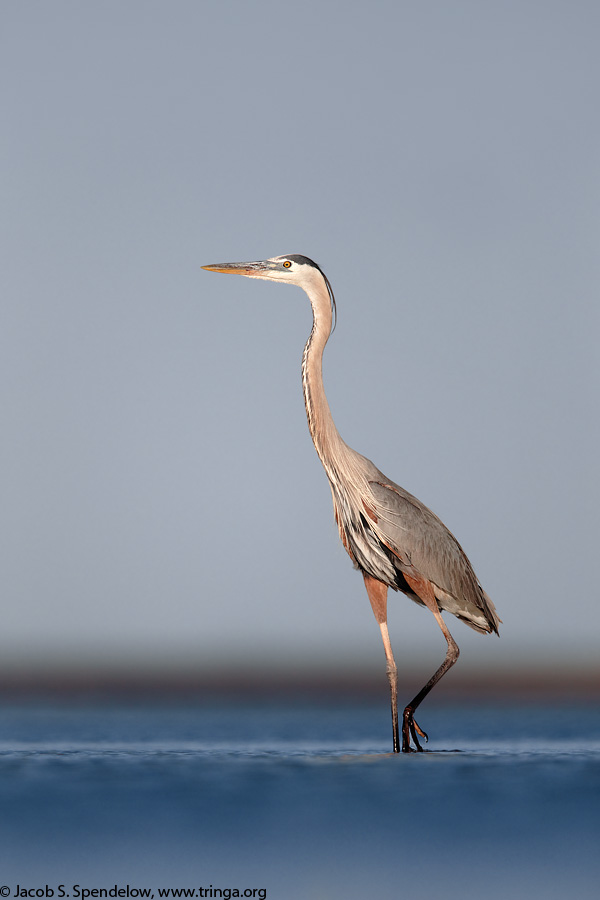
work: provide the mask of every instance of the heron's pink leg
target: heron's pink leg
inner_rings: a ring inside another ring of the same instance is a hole
[[[431,582],[424,578],[410,576],[403,572],[406,581],[435,617],[443,633],[447,643],[447,651],[444,661],[431,678],[407,706],[404,711],[402,733],[402,752],[411,752],[410,739],[411,734],[418,750],[422,750],[414,733],[415,722],[413,716],[417,707],[446,672],[457,660],[459,656],[459,649],[448,629],[441,615]]]
[[[390,686],[391,704],[393,731],[393,749],[395,753],[400,752],[397,695],[397,669],[392,650],[387,624],[387,595],[388,587],[382,582],[365,573],[363,573],[366,588],[375,617],[379,625],[382,637],[387,664],[386,669]]]

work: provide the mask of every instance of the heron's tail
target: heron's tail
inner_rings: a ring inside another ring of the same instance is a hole
[[[472,600],[459,599],[435,586],[434,590],[440,609],[446,610],[454,615],[478,633],[488,634],[493,632],[499,635],[498,626],[502,623],[490,598],[477,582],[476,584],[477,591]]]
[[[458,613],[454,614],[476,631],[480,633],[488,634],[492,632],[499,636],[499,632],[498,627],[502,622],[497,613],[493,603],[485,591],[481,587],[481,604],[476,618]]]
[[[488,633],[493,632],[499,636],[498,626],[503,623],[502,622],[497,613],[494,605],[487,593],[482,588],[483,610],[489,626]]]

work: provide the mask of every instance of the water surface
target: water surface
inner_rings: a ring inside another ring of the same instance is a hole
[[[272,900],[414,896],[462,898],[598,896],[600,820],[600,712],[592,707],[426,707],[420,721],[432,736],[426,754],[390,755],[388,723],[379,705],[333,703],[256,703],[3,705],[0,716],[0,887],[28,887],[87,886],[188,887],[208,889],[263,889]]]

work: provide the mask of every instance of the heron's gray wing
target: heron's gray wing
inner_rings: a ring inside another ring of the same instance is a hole
[[[398,569],[408,573],[415,572],[427,579],[440,590],[436,594],[442,607],[463,618],[479,630],[497,630],[498,619],[492,603],[484,592],[464,551],[454,536],[434,513],[411,494],[391,481],[384,478],[369,482],[376,507],[377,529],[382,535],[387,546],[398,559]]]

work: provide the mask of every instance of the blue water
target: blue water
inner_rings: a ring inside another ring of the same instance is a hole
[[[0,888],[46,888],[73,893],[72,887],[188,887],[212,889],[262,890],[271,900],[420,897],[431,898],[597,898],[600,894],[600,711],[590,707],[424,707],[420,722],[430,733],[429,753],[395,756],[389,753],[388,720],[384,706],[338,703],[296,703],[95,705],[5,705],[0,708]]]

